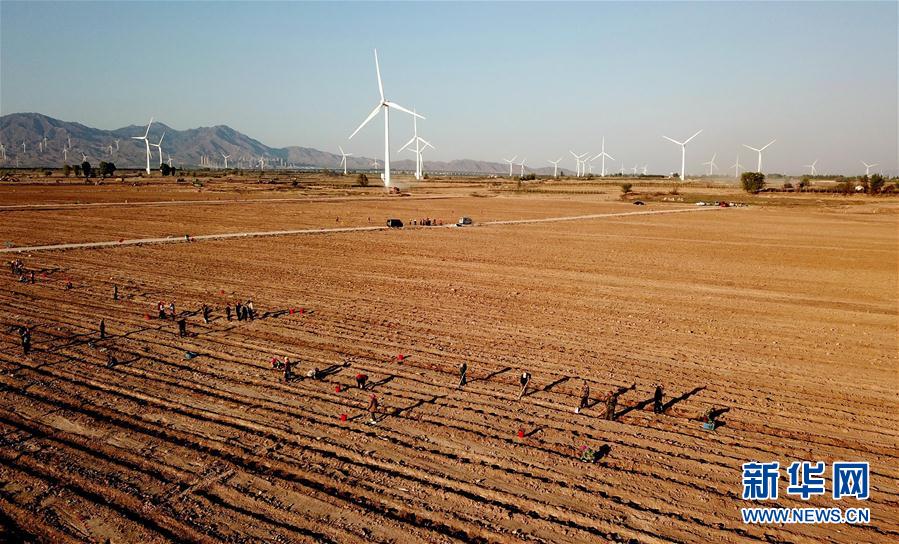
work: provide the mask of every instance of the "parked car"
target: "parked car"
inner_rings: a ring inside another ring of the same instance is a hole
[[[637,200],[633,202],[634,205],[641,206],[645,205],[645,203],[644,202],[640,200]]]
[[[401,228],[404,226],[402,221],[399,219],[388,219],[387,222],[387,226],[391,228]]]
[[[472,218],[468,217],[462,217],[457,221],[456,226],[462,227],[460,226],[468,226],[473,224]]]

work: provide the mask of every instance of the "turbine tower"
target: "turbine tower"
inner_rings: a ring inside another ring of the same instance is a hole
[[[715,160],[717,156],[716,152],[710,161],[708,161],[701,164],[705,165],[709,165],[709,170],[708,174],[709,176],[713,175],[715,167],[716,169],[717,167],[717,163],[716,165]]]
[[[745,148],[746,147],[758,153],[758,161],[757,172],[762,173],[762,151],[771,145],[776,142],[776,138],[764,146],[760,148],[756,148],[743,144]]]
[[[569,150],[569,152],[576,160],[576,177],[580,177],[582,172],[582,164],[583,160],[589,153],[584,153],[579,155],[574,153],[573,151]]]
[[[517,154],[510,159],[503,159],[504,161],[509,163],[509,175],[511,179],[513,175],[513,166],[514,162],[517,157]]]
[[[547,161],[552,164],[553,164],[554,167],[553,178],[557,178],[558,164],[562,159],[561,157],[554,161],[550,160]]]
[[[414,133],[412,138],[403,146],[397,151],[400,152],[407,148],[413,143],[415,143],[415,149],[410,148],[416,155],[416,163],[415,178],[420,181],[423,178],[422,165],[423,167],[421,155],[422,151],[428,146],[435,150],[434,146],[422,138],[418,136],[417,129],[417,117],[413,116]],[[417,113],[416,112],[415,108],[413,108],[413,114]]]
[[[862,164],[866,167],[866,176],[869,176],[870,170],[873,167],[878,166],[878,163],[868,164],[861,160]]]
[[[682,142],[677,141],[673,139],[663,135],[663,139],[664,138],[676,144],[681,146],[682,150],[682,165],[680,175],[681,181],[685,181],[685,152],[686,144],[702,132],[702,129],[696,132],[696,133],[686,140]]]
[[[351,153],[347,153],[343,150],[341,146],[338,145],[342,158],[340,163],[339,166],[343,166],[343,170],[344,170],[343,174],[347,176],[347,158],[352,155]]]
[[[735,169],[735,178],[739,178],[740,174],[740,168],[742,168],[742,166],[739,162],[739,156],[738,154],[735,164],[730,167],[731,168]]]
[[[144,140],[146,147],[146,173],[149,175],[151,171],[150,168],[150,158],[151,154],[150,150],[150,146],[148,138],[149,131],[153,121],[152,116],[149,123],[148,123],[146,131],[144,136],[134,137],[130,137],[133,139]]]
[[[522,177],[524,176],[524,172],[525,160],[527,160],[523,158],[519,164],[520,168],[520,177]]]
[[[805,165],[803,166],[810,168],[810,175],[815,176],[816,174],[816,164],[819,160],[817,158],[813,163]]]
[[[384,160],[384,170],[383,179],[385,187],[389,187],[391,182],[390,173],[389,111],[392,108],[407,113],[416,117],[424,119],[424,117],[401,106],[386,99],[384,95],[383,85],[381,80],[377,50],[374,50],[377,77],[380,97],[380,101],[361,125],[350,135],[349,140],[357,133],[372,119],[383,110],[384,118],[384,151],[385,155]]]
[[[230,157],[230,155],[227,155],[223,153],[221,153],[223,157],[224,161],[224,169],[228,169],[228,160]]]

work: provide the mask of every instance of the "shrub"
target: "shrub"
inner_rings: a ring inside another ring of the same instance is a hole
[[[620,187],[623,195],[626,195],[632,192],[633,183],[622,183]]]
[[[530,173],[519,177],[519,180],[522,181],[536,180],[536,174],[534,173]]]
[[[363,173],[359,173],[361,174],[358,174],[357,179],[358,184],[362,187],[367,187],[369,182],[367,175]]]
[[[868,192],[871,194],[877,194],[881,192],[883,188],[885,181],[884,177],[879,174],[872,175],[868,184]]]
[[[67,178],[71,175],[72,171],[72,167],[68,164],[64,164],[63,171],[63,176]]]
[[[765,175],[760,172],[744,172],[741,176],[741,181],[742,187],[746,192],[755,194],[761,191],[765,186]]]

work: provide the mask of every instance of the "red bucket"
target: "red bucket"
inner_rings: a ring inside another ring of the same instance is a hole
[[[346,422],[348,418],[347,414],[340,414],[340,419],[342,422]]]
[[[524,438],[524,436],[525,434],[523,429],[519,429],[517,433],[518,438]]]
[[[335,392],[340,393],[342,389],[340,385],[339,384],[335,386]]]

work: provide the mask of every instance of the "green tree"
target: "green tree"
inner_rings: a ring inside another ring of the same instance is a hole
[[[765,177],[763,173],[759,172],[744,172],[741,176],[741,181],[742,187],[746,192],[755,194],[761,191],[765,186]]]
[[[626,195],[632,192],[632,187],[633,187],[632,183],[622,183],[620,187],[623,195]]]
[[[63,171],[63,176],[67,178],[71,175],[72,171],[72,167],[68,164],[64,164]]]
[[[868,184],[868,190],[869,194],[877,194],[881,192],[883,188],[885,181],[884,177],[879,174],[872,175]]]
[[[74,174],[76,177],[80,177],[81,175],[81,166],[77,164],[76,164],[72,166]]]
[[[84,161],[81,165],[81,171],[84,178],[85,178],[86,183],[91,176],[92,172],[92,167],[88,161]]]
[[[164,177],[172,174],[172,170],[170,166],[168,164],[164,163],[160,166],[160,168],[161,172]]]
[[[365,173],[362,173],[358,174],[357,179],[358,184],[362,187],[367,187],[369,182],[368,178]]]

